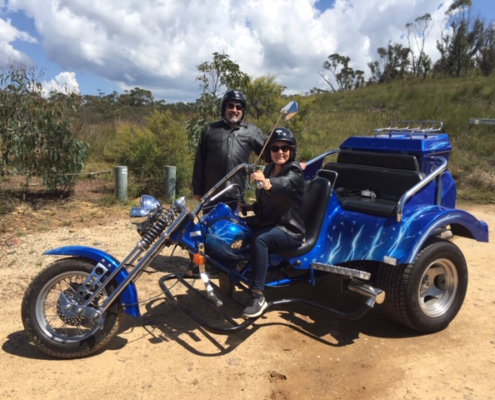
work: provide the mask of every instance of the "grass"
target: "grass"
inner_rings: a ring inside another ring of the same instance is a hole
[[[495,76],[490,78],[478,77],[447,79],[408,80],[373,86],[350,92],[328,93],[301,99],[301,102],[310,102],[310,115],[304,122],[299,124],[300,131],[294,131],[299,140],[300,158],[307,159],[316,156],[326,150],[337,148],[348,136],[360,136],[373,134],[373,129],[388,126],[391,120],[439,120],[444,122],[444,131],[449,134],[453,150],[450,157],[449,168],[452,172],[460,188],[459,192],[461,197],[477,202],[488,202],[494,200],[493,192],[495,181],[495,126],[476,126],[469,132],[468,122],[470,117],[495,119]],[[482,172],[482,179],[475,178]]]

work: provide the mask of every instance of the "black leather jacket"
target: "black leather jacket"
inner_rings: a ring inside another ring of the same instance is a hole
[[[203,130],[199,141],[194,165],[192,186],[194,195],[203,195],[223,178],[229,172],[239,164],[248,162],[250,154],[253,151],[259,154],[263,147],[266,137],[261,130],[254,125],[242,122],[237,126],[233,128],[223,119],[214,123],[207,125]],[[226,184],[233,183],[237,183],[243,190],[246,179],[246,173],[238,173]]]
[[[304,239],[305,235],[305,228],[302,215],[302,198],[304,187],[304,180],[302,170],[298,161],[293,161],[284,165],[279,173],[276,177],[270,177],[275,166],[272,162],[264,169],[264,176],[270,179],[272,186],[270,192],[263,189],[257,189],[256,194],[257,202],[253,204],[253,208],[260,221],[259,228],[262,229],[271,226],[276,226],[297,239]]]

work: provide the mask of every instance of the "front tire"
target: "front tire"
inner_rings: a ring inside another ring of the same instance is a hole
[[[69,294],[84,282],[95,266],[93,262],[85,259],[69,258],[56,261],[43,270],[30,284],[24,296],[22,303],[22,320],[27,334],[38,348],[49,355],[61,358],[77,358],[86,356],[97,351],[107,344],[117,332],[121,324],[123,316],[123,309],[118,299],[105,311],[103,329],[99,328],[95,321],[86,317],[66,318],[60,308],[60,295],[64,293]],[[115,287],[111,282],[95,300],[93,306],[98,307],[113,291]]]
[[[386,291],[386,300],[382,305],[383,311],[392,319],[421,333],[433,333],[445,329],[458,313],[463,303],[466,294],[468,281],[468,274],[466,262],[462,253],[458,247],[450,242],[438,239],[430,239],[423,247],[412,264],[395,266],[385,265],[380,265],[377,274],[377,285]]]

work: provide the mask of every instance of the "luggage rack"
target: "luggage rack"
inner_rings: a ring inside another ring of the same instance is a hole
[[[393,134],[409,134],[409,137],[412,138],[414,134],[424,135],[425,138],[428,137],[428,134],[441,132],[443,125],[443,121],[415,120],[403,120],[399,121],[391,121],[390,126],[386,128],[382,128],[374,129],[375,133],[375,137],[386,132],[391,138]]]

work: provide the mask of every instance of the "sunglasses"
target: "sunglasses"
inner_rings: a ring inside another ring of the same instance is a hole
[[[227,103],[227,108],[230,109],[234,109],[234,108],[238,110],[242,110],[243,108],[244,107],[240,104],[229,103],[228,105]]]
[[[285,145],[281,146],[272,145],[270,148],[271,152],[278,153],[281,149],[284,153],[289,151],[290,150],[290,146],[289,145]]]

